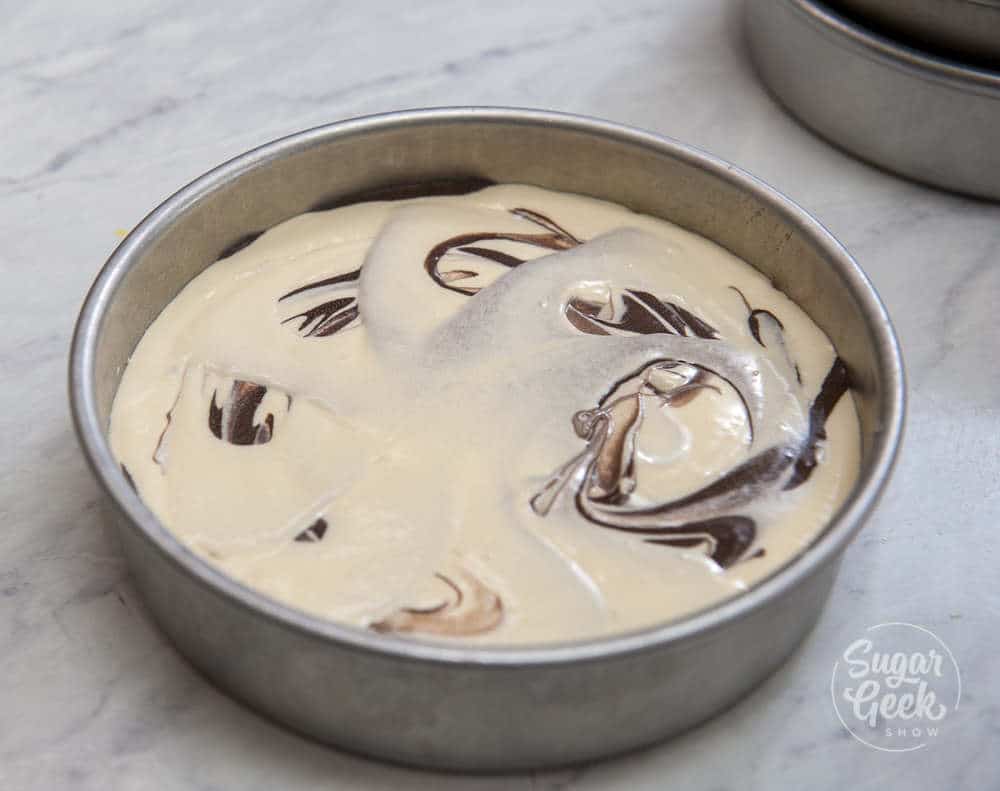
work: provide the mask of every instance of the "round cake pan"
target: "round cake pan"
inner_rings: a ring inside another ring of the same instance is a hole
[[[995,66],[1000,63],[1000,0],[830,0],[830,5],[865,24],[888,35],[963,61],[978,62]]]
[[[160,205],[123,241],[98,276],[81,311],[70,355],[71,408],[82,447],[108,499],[134,579],[152,614],[182,654],[227,692],[301,733],[365,754],[413,765],[461,770],[510,770],[571,764],[629,750],[662,739],[721,711],[759,683],[785,660],[814,624],[828,595],[843,551],[875,503],[892,467],[902,430],[904,393],[900,353],[889,320],[875,292],[853,259],[816,221],[785,197],[730,165],[679,143],[612,123],[561,114],[516,109],[458,108],[405,112],[346,121],[293,135],[247,153],[202,176]],[[850,369],[863,437],[863,458],[857,485],[826,531],[793,562],[745,594],[686,619],[607,639],[527,647],[491,648],[400,638],[345,626],[305,614],[241,585],[183,547],[132,491],[110,449],[106,434],[112,400],[129,355],[150,323],[184,285],[233,245],[296,214],[408,183],[431,192],[455,179],[527,183],[604,198],[672,221],[716,241],[757,267],[804,308],[829,335]]]
[[[758,71],[775,96],[798,119],[824,137],[861,158],[895,172],[932,185],[985,198],[1000,199],[1000,71],[977,68],[931,55],[874,33],[812,0],[748,0],[746,19],[749,44]]]

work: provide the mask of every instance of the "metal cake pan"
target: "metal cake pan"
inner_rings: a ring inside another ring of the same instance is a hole
[[[921,182],[985,198],[1000,199],[1000,71],[978,68],[923,52],[873,32],[814,0],[747,0],[746,24],[751,53],[759,74],[779,101],[799,120],[825,138],[865,160]]]
[[[70,356],[70,399],[81,446],[109,502],[134,579],[150,611],[180,652],[219,686],[268,716],[312,737],[364,754],[413,765],[460,770],[509,770],[564,765],[627,751],[690,727],[733,703],[775,670],[811,629],[827,597],[843,551],[874,505],[891,471],[903,428],[904,390],[900,352],[884,308],[862,271],[830,234],[794,203],[735,167],[672,140],[600,120],[519,109],[453,108],[387,114],[320,127],[264,145],[205,174],[160,205],[124,240],[100,272],[80,313]],[[109,448],[106,432],[112,400],[128,356],[150,323],[178,291],[233,243],[301,212],[388,185],[470,177],[532,184],[596,196],[665,218],[717,241],[767,274],[827,331],[850,369],[863,434],[862,467],[856,488],[821,537],[790,564],[742,596],[682,620],[612,638],[534,647],[490,648],[400,638],[332,623],[276,602],[231,579],[180,544],[156,519],[129,486]]]

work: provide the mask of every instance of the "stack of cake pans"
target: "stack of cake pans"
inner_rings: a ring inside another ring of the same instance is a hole
[[[798,119],[824,137],[861,158],[892,171],[932,185],[986,198],[1000,199],[1000,0],[828,0],[747,0],[747,29],[752,55],[760,75],[780,102]]]

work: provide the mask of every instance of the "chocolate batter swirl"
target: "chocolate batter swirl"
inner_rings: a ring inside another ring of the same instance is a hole
[[[274,433],[274,415],[270,412],[266,414],[261,422],[255,422],[258,409],[268,391],[268,387],[252,382],[235,380],[227,397],[220,406],[217,402],[218,391],[213,391],[208,416],[208,428],[215,437],[234,445],[260,445],[269,443]]]
[[[495,630],[503,620],[503,603],[499,596],[468,571],[458,570],[450,577],[438,572],[434,575],[445,587],[443,599],[438,603],[424,608],[412,607],[402,608],[389,616],[370,625],[371,629],[378,632],[419,633],[443,636],[472,636]]]
[[[524,263],[525,259],[500,251],[480,246],[479,242],[492,241],[502,241],[513,242],[555,251],[567,250],[582,244],[580,240],[545,215],[527,208],[513,208],[510,213],[545,229],[547,233],[528,234],[524,233],[480,232],[461,234],[440,242],[429,251],[424,260],[424,267],[434,282],[443,288],[469,296],[478,293],[482,287],[454,285],[457,281],[472,279],[481,273],[474,269],[455,269],[441,272],[440,265],[446,255],[455,251],[477,258],[491,261],[507,268],[512,268]]]
[[[609,335],[615,330],[623,333],[650,334],[662,333],[713,340],[718,338],[718,333],[712,326],[681,306],[673,302],[663,302],[654,295],[644,291],[627,289],[623,295],[624,310],[619,318],[601,318],[607,305],[578,297],[570,299],[565,310],[566,319],[577,329],[585,333],[597,335]]]
[[[314,291],[323,294],[338,294],[335,298],[324,301],[283,320],[282,325],[300,319],[296,330],[304,338],[325,338],[351,326],[356,326],[359,316],[357,293],[357,285],[361,270],[357,269],[347,273],[326,278],[295,289],[278,298],[279,303],[297,296],[305,294],[312,296]]]
[[[322,518],[317,518],[310,526],[296,535],[294,541],[302,543],[316,543],[323,540],[328,528],[328,524],[326,520]]]
[[[723,569],[742,559],[757,535],[755,520],[732,511],[763,497],[769,488],[794,489],[806,481],[817,463],[817,445],[826,437],[824,423],[850,384],[845,364],[837,357],[810,408],[809,433],[800,444],[767,448],[705,487],[678,499],[643,506],[632,504],[637,438],[651,400],[661,407],[682,407],[703,388],[719,389],[709,381],[716,377],[738,392],[737,386],[712,371],[671,359],[660,360],[636,370],[614,385],[594,409],[577,412],[571,420],[576,434],[587,442],[586,450],[555,472],[530,504],[535,512],[545,517],[564,488],[572,488],[578,513],[593,524],[646,537],[645,542],[687,548],[704,545],[707,554]],[[695,316],[676,324],[664,316],[678,316],[653,295],[643,294],[640,302],[633,292],[625,292],[626,311],[617,322],[599,319],[603,304],[569,302],[565,316],[577,330],[598,334],[609,326],[636,334],[669,333],[685,334],[689,327],[697,337],[716,338],[715,330]],[[783,325],[771,312],[752,309],[747,302],[751,332],[758,343],[766,347],[759,325],[769,323],[772,337],[782,338]],[[711,513],[711,517],[690,521],[684,517],[696,513]],[[655,376],[668,371],[672,377]],[[748,397],[740,394],[745,407]],[[683,367],[691,373],[677,373]]]

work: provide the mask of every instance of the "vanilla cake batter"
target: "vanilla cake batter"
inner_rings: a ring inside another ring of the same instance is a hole
[[[363,203],[294,217],[202,272],[164,309],[137,346],[122,379],[110,420],[113,449],[142,500],[181,541],[240,581],[310,613],[381,632],[511,644],[595,637],[665,622],[736,595],[798,554],[823,530],[855,482],[859,461],[859,430],[845,368],[823,332],[761,274],[717,245],[666,222],[588,198],[517,185],[499,185],[465,195]]]

